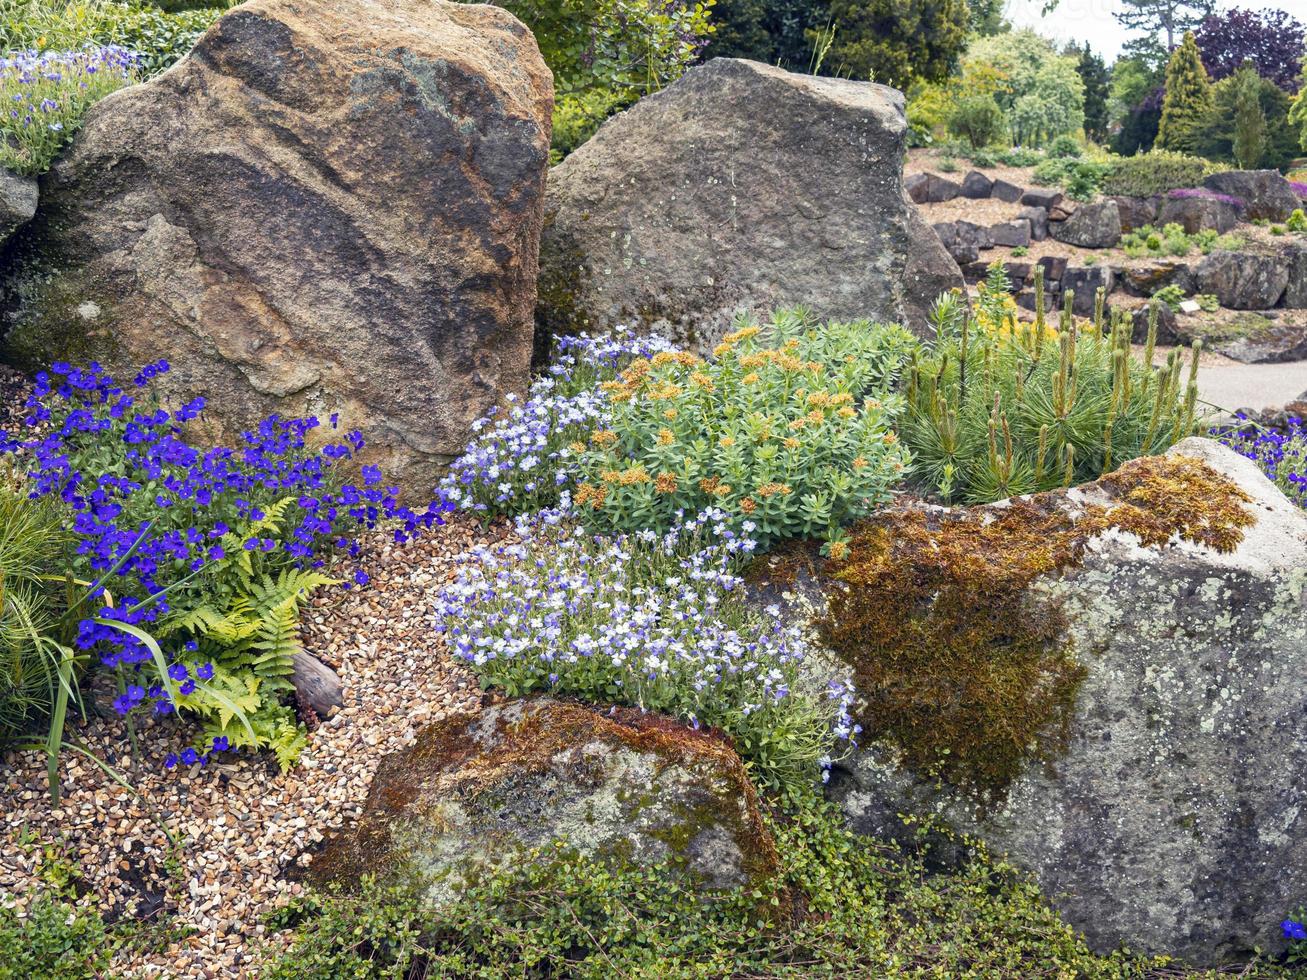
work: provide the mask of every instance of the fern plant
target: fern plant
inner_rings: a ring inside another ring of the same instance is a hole
[[[1003,301],[1009,289],[1003,269],[996,264],[991,270],[975,317],[956,294],[940,297],[930,315],[937,336],[932,350],[914,361],[908,377],[906,411],[899,431],[913,455],[916,480],[948,501],[985,502],[1094,479],[1133,457],[1158,453],[1198,429],[1196,376],[1200,344],[1194,347],[1186,382],[1180,355],[1172,351],[1164,368],[1152,367],[1158,308],[1154,303],[1143,361],[1132,356],[1130,319],[1123,314],[1105,323],[1103,290],[1098,290],[1093,321],[1077,322],[1071,313],[1073,294],[1068,291],[1058,327],[1048,324],[1043,313],[1043,283],[1037,272],[1035,321],[1019,323]]]

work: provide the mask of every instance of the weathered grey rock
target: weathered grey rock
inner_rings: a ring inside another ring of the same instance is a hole
[[[1048,213],[1050,222],[1058,222],[1067,220],[1073,215],[1077,207],[1076,203],[1068,200],[1063,200],[1051,205],[1048,209]]]
[[[1030,223],[1031,240],[1036,242],[1045,240],[1048,236],[1049,226],[1048,213],[1045,208],[1037,206],[1028,206],[1022,208],[1018,213],[1018,219],[1025,219]]]
[[[631,708],[607,715],[573,703],[536,699],[495,704],[477,714],[457,716],[422,730],[411,747],[382,758],[357,827],[331,841],[310,868],[314,881],[353,884],[365,873],[420,889],[434,906],[450,902],[466,882],[495,866],[510,865],[529,851],[561,841],[588,857],[646,865],[666,861],[679,866],[700,888],[717,889],[754,884],[775,873],[778,863],[774,844],[760,816],[757,797],[741,760],[725,740]]]
[[[1016,298],[1017,305],[1034,313],[1037,308],[1036,295],[1033,289],[1027,289],[1018,294]],[[1049,312],[1055,309],[1057,305],[1055,294],[1051,291],[1046,291],[1044,295],[1044,304],[1045,312]]]
[[[1073,310],[1078,315],[1087,316],[1093,313],[1095,309],[1097,290],[1101,287],[1110,295],[1115,284],[1114,274],[1110,266],[1068,267],[1061,278],[1061,286],[1064,294],[1068,291],[1074,291]]]
[[[1181,342],[1181,336],[1178,330],[1176,313],[1166,303],[1157,302],[1157,324],[1155,342],[1164,345],[1173,345]],[[1150,310],[1150,303],[1136,309],[1132,315],[1132,339],[1137,343],[1145,343],[1149,332]]]
[[[1020,200],[1023,192],[1021,187],[1001,179],[996,179],[991,187],[990,196],[1009,203],[1015,203]]]
[[[528,29],[501,8],[426,0],[252,0],[225,14],[182,62],[150,82],[118,91],[92,108],[70,149],[43,180],[41,211],[20,237],[7,290],[9,355],[29,364],[95,358],[122,376],[165,354],[174,368],[162,385],[171,394],[204,395],[228,439],[271,411],[289,415],[336,413],[368,438],[368,457],[404,485],[427,493],[443,465],[464,448],[472,421],[527,384],[532,350],[537,256],[552,113],[552,78]]]
[[[1178,285],[1187,295],[1193,291],[1193,277],[1191,269],[1187,263],[1176,261],[1159,261],[1146,266],[1124,268],[1121,278],[1124,288],[1129,294],[1149,298],[1159,289],[1169,285]]]
[[[1246,335],[1224,340],[1214,345],[1215,351],[1234,360],[1251,364],[1283,363],[1307,360],[1307,326],[1290,324],[1269,324],[1266,328],[1250,332]]]
[[[924,173],[913,173],[904,177],[904,190],[912,201],[917,204],[926,203],[926,195],[929,182],[928,176]]]
[[[958,182],[933,173],[924,174],[927,179],[924,191],[924,203],[944,203],[958,197],[961,192],[961,186]]]
[[[292,673],[290,680],[301,703],[312,709],[319,716],[325,718],[335,709],[343,706],[343,687],[339,675],[322,661],[302,649],[292,654]]]
[[[1025,191],[1020,198],[1020,203],[1026,206],[1042,208],[1046,211],[1060,203],[1064,198],[1064,193],[1054,188],[1032,188]]]
[[[927,331],[927,318],[934,300],[943,293],[961,287],[962,279],[958,265],[943,247],[935,233],[916,207],[909,207],[905,218],[908,234],[903,274],[903,313],[905,325],[919,332]]]
[[[1307,309],[1307,247],[1295,247],[1286,254],[1285,261],[1287,280],[1281,300],[1283,306],[1292,309]]]
[[[553,334],[623,323],[664,326],[685,343],[707,344],[728,327],[735,312],[801,303],[824,317],[903,321],[906,310],[923,307],[936,296],[912,295],[917,283],[933,291],[942,277],[961,286],[960,272],[904,198],[901,166],[906,130],[902,94],[882,85],[794,74],[756,62],[719,58],[690,70],[676,82],[614,117],[550,173],[541,254],[540,324]],[[747,145],[762,163],[742,167],[738,148]],[[904,275],[915,262],[918,274]]]
[[[1081,204],[1067,220],[1050,224],[1050,233],[1053,238],[1064,243],[1086,248],[1107,248],[1115,246],[1120,240],[1122,234],[1120,217],[1116,202],[1110,199],[1098,202]]]
[[[1015,220],[991,225],[989,229],[989,235],[995,245],[1010,247],[1028,246],[1032,239],[1031,222],[1023,217]]]
[[[959,219],[956,223],[959,238],[972,243],[980,250],[993,249],[995,242],[990,227]]]
[[[1278,170],[1236,170],[1212,174],[1203,180],[1204,187],[1222,194],[1237,198],[1244,202],[1244,216],[1249,219],[1264,219],[1272,221],[1285,221],[1301,203],[1289,182]]]
[[[38,185],[35,178],[19,175],[0,167],[0,246],[4,245],[13,234],[33,217],[36,211],[38,202]]]
[[[961,196],[973,199],[982,199],[990,196],[994,181],[979,171],[972,170],[963,179],[960,190]]]
[[[1242,310],[1263,310],[1274,306],[1285,291],[1289,277],[1287,265],[1281,257],[1217,250],[1204,258],[1195,269],[1195,281],[1199,292],[1216,294],[1221,306]]]
[[[1059,282],[1064,276],[1068,266],[1067,258],[1059,256],[1043,256],[1038,260],[1038,264],[1044,268],[1045,282]]]
[[[1079,565],[1036,580],[1031,593],[1062,604],[1074,652],[1087,671],[1075,699],[1066,750],[1050,765],[1029,764],[998,803],[980,804],[973,795],[903,769],[892,745],[866,741],[855,759],[831,779],[831,791],[859,830],[883,836],[903,831],[897,813],[935,816],[978,836],[1036,877],[1052,902],[1101,951],[1126,943],[1138,950],[1173,953],[1202,967],[1245,956],[1254,947],[1281,952],[1280,910],[1295,908],[1307,892],[1307,856],[1301,844],[1307,827],[1307,686],[1284,664],[1297,662],[1307,641],[1307,514],[1287,501],[1252,462],[1210,440],[1190,438],[1169,452],[1198,459],[1237,485],[1252,501],[1239,504],[1255,521],[1231,553],[1176,539],[1166,548],[1143,547],[1133,535],[1116,527],[1091,539]],[[1087,505],[1113,501],[1094,484],[1062,494],[1059,508],[1074,515]]]
[[[965,229],[959,229],[959,222],[941,222],[931,226],[938,240],[947,253],[958,266],[964,266],[977,260],[979,255],[977,240]]]
[[[1144,226],[1156,224],[1160,198],[1155,196],[1144,198],[1120,195],[1115,195],[1108,198],[1117,203],[1123,233],[1133,231]]]
[[[1162,226],[1173,223],[1181,225],[1189,235],[1204,230],[1215,230],[1222,234],[1231,230],[1238,223],[1238,210],[1230,203],[1207,197],[1186,197],[1180,198],[1166,197],[1161,202],[1156,223]]]

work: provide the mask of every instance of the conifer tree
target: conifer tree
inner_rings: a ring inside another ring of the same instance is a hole
[[[1165,92],[1156,145],[1165,149],[1191,153],[1195,152],[1212,103],[1211,85],[1192,32],[1187,31],[1181,44],[1173,51],[1166,71]]]
[[[1245,60],[1233,76],[1234,98],[1234,130],[1233,153],[1238,166],[1244,169],[1251,169],[1257,166],[1265,152],[1266,118],[1260,103],[1262,81],[1251,60]]]

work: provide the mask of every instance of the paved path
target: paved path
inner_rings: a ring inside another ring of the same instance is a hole
[[[1307,360],[1289,363],[1252,365],[1228,362],[1205,364],[1201,367],[1198,378],[1201,399],[1227,411],[1243,408],[1258,410],[1281,407],[1307,391]]]

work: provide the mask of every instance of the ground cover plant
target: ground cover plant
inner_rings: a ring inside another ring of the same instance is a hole
[[[209,752],[244,746],[274,749],[283,765],[292,763],[304,739],[291,707],[284,703],[298,641],[298,610],[310,591],[331,583],[325,567],[333,550],[351,547],[350,533],[389,517],[401,520],[401,537],[440,519],[435,509],[420,515],[401,506],[375,467],[363,466],[359,485],[342,479],[339,469],[364,447],[357,432],[313,450],[306,439],[319,420],[269,418],[243,435],[241,448],[195,449],[185,441],[186,425],[202,416],[203,398],[167,409],[151,386],[169,367],[163,362],[146,366],[126,389],[93,364],[84,371],[63,363],[38,374],[26,421],[32,438],[7,438],[3,446],[26,479],[30,507],[60,507],[70,546],[58,571],[78,597],[70,602],[75,628],[57,641],[77,662],[53,688],[54,702],[37,706],[51,718],[51,770],[69,696],[75,700],[84,676],[105,670],[118,686],[113,708],[131,723],[138,714],[184,712],[202,723],[198,742],[169,757],[168,765],[201,763]]]
[[[973,323],[956,297],[943,296],[931,313],[937,341],[908,373],[907,406],[899,429],[913,457],[913,479],[947,501],[984,502],[1091,480],[1136,456],[1156,454],[1195,431],[1197,351],[1193,354],[1187,383],[1182,381],[1181,358],[1173,352],[1165,369],[1150,367],[1156,332],[1156,314],[1152,316],[1146,353],[1141,361],[1130,354],[1131,325],[1120,316],[1110,325],[1103,321],[1101,295],[1095,321],[1079,324],[1066,306],[1056,330],[1039,312],[1033,325],[1017,321],[1003,268],[993,265]],[[1043,311],[1042,279],[1037,281],[1037,310]]]
[[[1192,235],[1186,233],[1180,224],[1170,223],[1160,228],[1149,224],[1122,235],[1120,246],[1131,257],[1187,256],[1195,250],[1205,255],[1216,249],[1234,250],[1244,242],[1240,236],[1233,234],[1221,234],[1213,229],[1204,229]]]
[[[46,170],[77,129],[86,110],[101,97],[136,80],[136,57],[124,48],[113,46],[68,52],[18,51],[0,59],[0,166],[21,174],[37,174]]]
[[[436,606],[450,650],[479,674],[483,684],[515,697],[539,691],[662,711],[695,725],[707,725],[727,732],[763,786],[792,792],[812,782],[841,741],[856,735],[847,714],[852,692],[837,675],[821,683],[804,671],[810,653],[796,629],[781,622],[779,610],[753,611],[745,605],[738,567],[754,550],[753,525],[746,520],[737,535],[721,511],[706,511],[661,533],[646,530],[609,537],[588,532],[563,509],[518,519],[516,544],[473,552]]]
[[[1246,415],[1241,413],[1235,416],[1241,427],[1230,430],[1213,430],[1212,434],[1224,444],[1257,463],[1270,480],[1279,487],[1290,500],[1303,507],[1307,507],[1307,426],[1301,418],[1291,418],[1284,429],[1272,429],[1250,424]]]
[[[435,909],[418,897],[368,884],[360,894],[313,894],[274,917],[271,927],[297,927],[291,949],[270,955],[267,977],[278,980],[520,976],[705,978],[716,977],[914,976],[1144,978],[1219,976],[1216,971],[1181,970],[1165,960],[1120,952],[1097,956],[1045,903],[1029,880],[977,848],[963,867],[947,875],[930,872],[930,853],[912,854],[848,831],[834,806],[809,797],[787,812],[767,815],[783,865],[780,875],[757,888],[706,896],[665,867],[614,866],[579,856],[565,847],[549,849],[514,867],[498,871],[473,885],[454,906]],[[1248,966],[1245,977],[1286,977],[1292,973],[1260,960]]]
[[[786,537],[820,535],[834,541],[845,523],[885,502],[909,460],[890,425],[902,401],[891,391],[916,342],[903,328],[859,322],[818,326],[802,311],[780,311],[765,326],[746,322],[722,340],[710,360],[672,351],[636,361],[604,388],[613,407],[609,425],[577,445],[579,478],[573,500],[584,520],[601,529],[665,531],[682,516],[717,506],[735,526],[750,521],[760,548]]]

